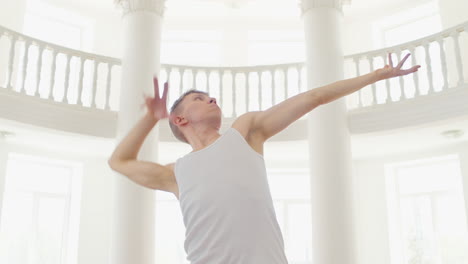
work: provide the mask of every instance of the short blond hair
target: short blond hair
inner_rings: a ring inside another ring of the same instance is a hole
[[[204,94],[208,96],[210,95],[206,92],[194,89],[192,89],[183,93],[173,104],[170,110],[170,114],[177,113],[175,114],[179,113],[181,109],[180,105],[185,97],[189,95],[189,94],[196,93]],[[170,119],[169,124],[171,129],[175,137],[179,140],[183,142],[188,143],[188,142],[185,136],[179,128]]]

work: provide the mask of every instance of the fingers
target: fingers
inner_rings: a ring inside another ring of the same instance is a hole
[[[405,75],[416,72],[421,66],[419,65],[415,65],[417,66],[414,66],[410,68],[405,70],[401,70],[400,74],[398,75],[401,76]]]
[[[158,80],[156,76],[153,77],[153,78],[154,94],[155,98],[159,98],[159,87]]]
[[[397,66],[398,69],[402,69],[401,68],[404,63],[408,58],[411,54],[412,53],[408,53],[400,62]]]
[[[166,102],[167,98],[168,90],[168,82],[165,82],[164,85],[164,87],[162,99],[163,102]]]
[[[393,69],[393,64],[392,57],[391,53],[388,54],[388,60],[389,64]]]

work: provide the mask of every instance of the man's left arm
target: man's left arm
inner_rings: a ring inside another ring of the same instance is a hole
[[[331,84],[313,89],[299,94],[287,99],[280,103],[264,111],[252,112],[252,123],[251,129],[261,136],[265,140],[266,140],[286,128],[292,123],[315,108],[323,104],[326,104],[342,97],[350,94],[378,81],[390,78],[409,74],[415,72],[419,69],[419,65],[414,66],[409,69],[403,70],[401,68],[410,54],[407,54],[395,68],[393,65],[390,53],[389,56],[389,65],[385,65],[385,67],[364,75],[349,79],[335,82]]]

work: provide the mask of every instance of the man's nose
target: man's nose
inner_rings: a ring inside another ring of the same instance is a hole
[[[214,103],[212,102],[216,103],[216,99],[215,98],[211,98],[210,103]]]

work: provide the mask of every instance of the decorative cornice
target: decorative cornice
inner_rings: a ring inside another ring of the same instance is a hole
[[[337,10],[342,11],[342,6],[345,4],[350,4],[352,0],[301,0],[300,6],[303,14],[309,10],[313,8],[319,8],[323,7],[334,8],[339,9]]]
[[[165,1],[167,0],[114,0],[115,4],[119,6],[123,9],[124,15],[128,13],[129,13],[137,11],[148,11],[153,12],[161,16],[162,17],[164,13],[165,7]]]

